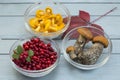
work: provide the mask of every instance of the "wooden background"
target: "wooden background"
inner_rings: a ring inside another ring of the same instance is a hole
[[[105,31],[110,37],[113,45],[113,50],[110,58],[108,62],[102,67],[95,70],[87,71],[85,71],[77,69],[69,64],[69,63],[65,61],[64,57],[61,54],[61,59],[59,64],[55,70],[48,75],[44,77],[40,78],[30,78],[22,75],[12,68],[9,58],[9,52],[10,48],[14,42],[24,35],[26,35],[29,33],[25,30],[24,21],[24,13],[27,8],[32,4],[42,1],[43,0],[0,0],[0,80],[120,80],[120,75],[119,77],[120,71],[120,0],[54,0],[52,1],[57,1],[65,5],[69,10],[72,16],[73,15],[77,15],[79,11],[80,10],[84,10],[90,13],[92,18],[92,20],[98,17],[111,9],[115,7],[117,7],[117,10],[116,10],[100,20],[95,23],[98,24],[102,26],[102,27]],[[60,44],[61,42],[61,40],[56,41]]]

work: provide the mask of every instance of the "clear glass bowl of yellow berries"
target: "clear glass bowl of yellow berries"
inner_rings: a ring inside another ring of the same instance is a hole
[[[25,26],[28,31],[36,36],[40,37],[49,38],[55,38],[62,34],[64,32],[65,32],[69,25],[71,17],[69,11],[65,6],[60,4],[60,3],[48,1],[44,2],[43,0],[43,2],[34,4],[32,5],[26,10],[24,15],[25,19]]]

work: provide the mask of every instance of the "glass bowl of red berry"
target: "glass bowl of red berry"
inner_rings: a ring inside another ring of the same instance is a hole
[[[60,51],[58,46],[55,41],[51,40],[52,39],[47,39],[35,37],[29,37],[27,38],[23,38],[15,42],[12,46],[9,53],[10,53],[10,59],[13,66],[17,71],[26,76],[33,77],[39,77],[44,76],[51,72],[57,65],[59,61],[60,57]]]

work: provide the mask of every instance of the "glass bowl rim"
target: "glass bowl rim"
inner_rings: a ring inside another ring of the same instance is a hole
[[[68,20],[64,28],[60,30],[59,31],[46,33],[42,32],[38,32],[38,33],[32,30],[29,25],[27,19],[28,13],[30,13],[30,10],[35,9],[33,8],[37,5],[43,4],[41,3],[36,3],[29,6],[26,10],[24,14],[24,18],[25,24],[27,24],[29,27],[31,33],[34,34],[40,35],[45,34],[49,35],[53,34],[62,33],[66,31],[66,30],[69,26],[71,19],[71,15],[67,7],[66,7],[62,4],[58,2],[53,2],[54,5],[61,6],[63,10],[67,15],[68,16]]]
[[[106,63],[109,58],[111,53],[112,53],[112,44],[111,40],[106,32],[103,31],[98,28],[94,27],[90,25],[86,26],[80,26],[73,29],[68,32],[63,39],[62,43],[62,47],[64,58],[71,64],[77,68],[81,69],[88,70],[94,69],[100,67]],[[67,38],[67,35],[68,37],[71,33],[72,32],[76,30],[77,29],[79,28],[91,28],[92,30],[92,28],[97,30],[105,34],[105,37],[106,35],[109,42],[110,49],[109,50],[111,51],[108,51],[107,56],[100,62],[96,64],[96,63],[92,65],[88,65],[80,64],[70,59],[70,58],[66,53],[66,51],[63,46],[64,46],[65,38]]]
[[[22,38],[21,38],[14,42],[11,47],[9,51],[9,54],[10,58],[9,58],[12,64],[13,65],[14,65],[20,70],[24,72],[31,73],[36,73],[43,72],[47,71],[51,69],[55,66],[57,66],[58,62],[59,64],[60,56],[60,49],[58,45],[54,40],[46,38],[40,38],[44,43],[44,39],[45,41],[50,40],[53,44],[54,45],[55,45],[56,50],[57,48],[57,58],[55,62],[53,62],[55,63],[50,66],[44,69],[38,70],[27,70],[22,68],[15,64],[12,60],[12,54],[14,54],[10,52],[14,52],[12,50],[14,46],[15,48],[15,44],[19,43],[19,40],[21,42],[27,40],[31,40],[29,39],[36,36],[28,36],[30,37]],[[38,36],[37,38],[39,38]]]

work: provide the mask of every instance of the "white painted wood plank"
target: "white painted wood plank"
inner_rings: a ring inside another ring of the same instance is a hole
[[[120,25],[119,20],[120,22],[119,18],[120,20],[120,16],[116,17],[118,16],[114,17],[105,17],[101,19],[94,23],[101,25],[101,26],[108,35],[112,37],[112,36],[117,37],[118,36],[119,38],[120,32],[120,26],[119,28]],[[94,16],[93,18],[95,19]]]
[[[120,0],[52,0],[52,1],[65,2],[120,2]],[[1,0],[0,2],[3,3],[12,3],[10,2],[14,3],[25,2],[39,2],[43,0]]]
[[[112,53],[120,53],[120,40],[112,40]]]
[[[88,12],[92,15],[101,15],[110,10],[114,7],[118,7],[117,10],[116,10],[108,15],[120,15],[120,4],[64,4],[69,10],[72,15],[78,15],[79,10],[83,10]],[[0,10],[0,16],[8,16],[13,15],[11,16],[16,15],[22,15],[23,17],[25,10],[32,4],[0,4],[0,8],[1,12]]]
[[[79,10],[83,10],[88,12],[92,15],[101,15],[115,7],[118,7],[117,10],[116,10],[108,15],[119,15],[120,4],[65,4],[65,6],[69,9],[71,14],[74,15],[78,15],[79,11]]]
[[[23,17],[0,17],[0,26],[1,24],[0,29],[1,27],[0,31],[1,35],[5,36],[6,35],[14,35],[18,36],[22,35],[27,34],[24,24],[24,20]]]
[[[9,54],[10,49],[15,42],[16,41],[18,40],[0,40],[0,54]]]
[[[0,40],[0,54],[9,54],[9,51],[12,46],[15,42],[16,41],[18,40]],[[116,53],[120,54],[120,40],[112,40],[112,44],[113,50],[112,48],[112,53]],[[61,50],[61,53],[63,53],[61,45],[62,41],[63,40],[56,40],[57,44],[58,43]]]
[[[3,38],[8,37],[14,38],[19,37],[23,35],[29,34],[26,30],[24,24],[24,18],[22,17],[0,17],[0,37],[5,37]],[[115,37],[113,36],[118,37],[120,38],[120,33],[119,35],[120,26],[119,28],[120,25],[119,20],[120,22],[120,17],[118,16],[119,17],[107,16],[109,17],[105,17],[100,20],[96,22],[97,24],[101,25],[108,35],[110,35],[110,37],[112,36]],[[97,15],[97,17],[93,16],[91,17],[94,18],[94,19],[98,17]]]
[[[57,66],[55,70],[54,70],[49,74],[46,76],[39,78],[32,78],[26,77],[22,75],[12,68],[12,65],[10,64],[9,57],[8,55],[0,55],[0,62],[1,60],[0,69],[0,79],[3,80],[34,80],[32,79],[37,80],[120,80],[119,73],[120,75],[120,62],[119,64],[120,59],[120,55],[112,55],[107,63],[108,64],[106,64],[102,67],[94,70],[88,71],[81,70],[77,69],[71,65],[67,62],[65,60],[62,55],[62,57],[61,57],[59,65]]]

